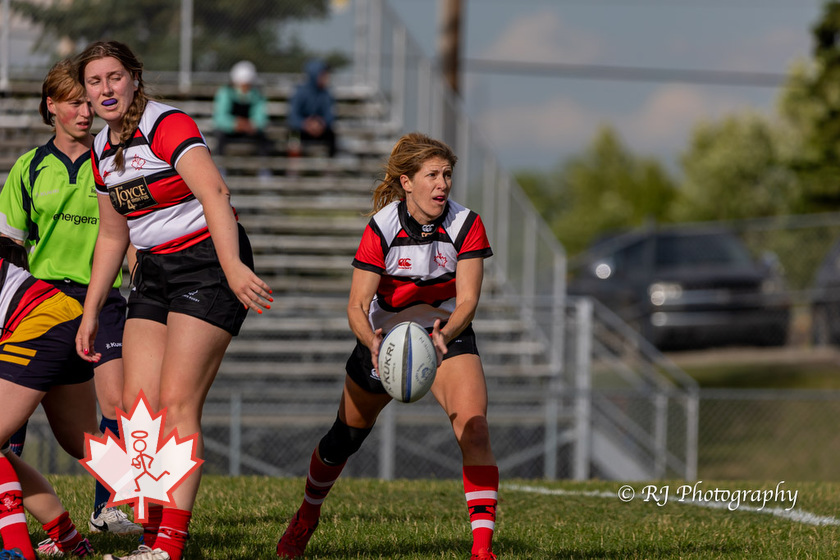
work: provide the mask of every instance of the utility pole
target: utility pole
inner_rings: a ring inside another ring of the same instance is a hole
[[[459,93],[459,70],[461,35],[461,17],[463,0],[439,0],[438,12],[439,16],[439,28],[438,55],[442,71],[448,83],[454,92]]]

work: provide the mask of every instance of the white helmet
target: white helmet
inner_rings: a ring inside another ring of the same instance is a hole
[[[257,73],[254,65],[251,61],[244,60],[238,62],[231,67],[230,75],[232,83],[237,84],[253,84],[256,78]]]

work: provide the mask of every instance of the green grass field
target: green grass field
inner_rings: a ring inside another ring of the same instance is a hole
[[[628,558],[730,559],[837,558],[840,547],[840,483],[786,483],[782,489],[798,492],[795,507],[789,501],[769,501],[760,513],[761,502],[744,502],[733,511],[711,507],[709,501],[677,501],[679,482],[659,483],[670,488],[669,500],[661,506],[641,498],[644,483],[632,483],[637,498],[625,503],[617,497],[622,482],[552,482],[503,480],[500,492],[495,549],[501,560]],[[419,480],[388,482],[350,478],[339,481],[325,504],[321,525],[309,545],[308,559],[469,559],[470,534],[461,481]],[[303,479],[209,476],[204,479],[195,511],[185,560],[238,560],[275,558],[274,545],[302,498]],[[85,476],[53,476],[50,480],[84,533],[92,499],[92,479]],[[97,552],[127,552],[134,548],[137,538],[95,534],[89,537]],[[774,491],[777,483],[705,482],[698,488],[707,491]],[[38,540],[46,536],[39,530],[32,537]]]

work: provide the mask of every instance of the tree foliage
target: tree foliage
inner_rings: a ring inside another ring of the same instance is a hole
[[[58,52],[58,46],[70,44],[75,52],[91,41],[116,38],[132,47],[147,67],[159,70],[177,70],[179,61],[181,14],[181,0],[135,0],[129,3],[117,0],[54,0],[46,4],[29,0],[12,0],[12,9],[40,25],[42,32],[36,44],[36,50],[61,56],[67,53]],[[204,71],[226,70],[238,60],[249,59],[257,62],[261,71],[299,71],[307,54],[285,25],[290,22],[327,16],[330,0],[250,0],[246,2],[231,2],[227,0],[202,0],[194,2],[193,19],[193,69]]]
[[[675,184],[661,165],[653,159],[638,157],[630,152],[611,128],[603,127],[584,154],[570,160],[556,173],[542,181],[522,173],[516,178],[525,184],[526,192],[541,191],[535,203],[569,253],[574,254],[583,249],[602,232],[625,229],[643,225],[647,220],[667,220],[668,210],[676,192]]]
[[[695,127],[689,148],[682,157],[684,178],[672,208],[672,217],[677,221],[727,220],[787,214],[797,195],[797,185],[795,177],[788,167],[780,130],[759,114],[731,115],[717,123],[700,123]]]
[[[799,147],[789,165],[796,174],[800,183],[801,197],[796,210],[809,212],[831,210],[836,211],[840,204],[840,183],[837,179],[840,174],[840,2],[832,1],[825,4],[821,18],[812,29],[813,43],[813,61],[807,66],[800,66],[792,72],[784,90],[780,107],[780,112],[792,126],[793,133],[799,141]]]

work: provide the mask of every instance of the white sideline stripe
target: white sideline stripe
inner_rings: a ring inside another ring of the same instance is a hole
[[[752,506],[742,505],[736,510],[767,514],[784,519],[804,524],[816,526],[831,525],[840,525],[840,520],[830,516],[822,516],[806,511],[786,510],[780,507],[760,509]],[[572,491],[557,489],[550,489],[532,486],[504,485],[503,489],[546,495],[597,497],[618,499],[618,494],[604,491]],[[713,509],[728,509],[729,502],[676,501],[680,503]]]

